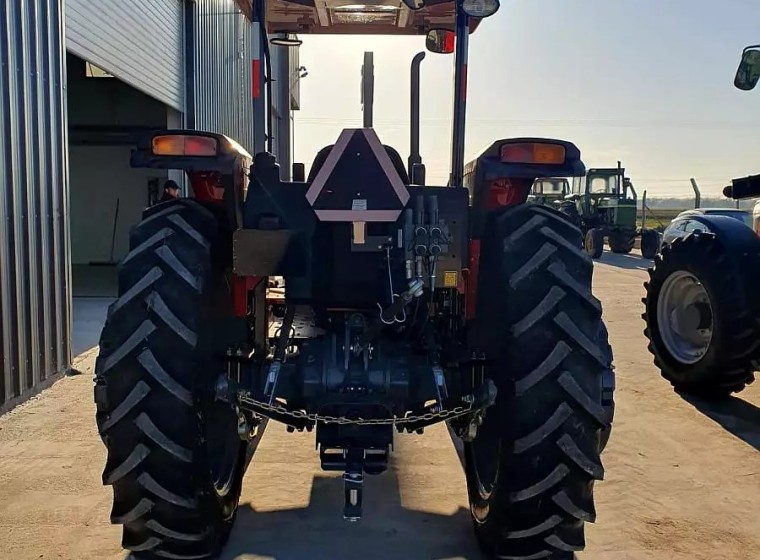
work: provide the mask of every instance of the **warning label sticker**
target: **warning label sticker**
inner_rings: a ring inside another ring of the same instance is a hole
[[[444,275],[443,277],[444,283],[444,287],[453,288],[457,287],[458,283],[458,271],[444,271]]]
[[[366,211],[367,209],[367,200],[365,199],[353,199],[352,204],[352,210],[355,211]]]

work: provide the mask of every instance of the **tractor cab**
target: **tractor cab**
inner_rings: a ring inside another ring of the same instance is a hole
[[[570,192],[570,179],[562,177],[540,178],[533,182],[527,201],[530,203],[540,204],[552,207],[559,205]]]
[[[629,178],[625,176],[625,169],[619,166],[615,168],[590,168],[584,177],[577,177],[573,184],[572,192],[566,199],[576,201],[579,214],[590,227],[601,227],[605,225],[616,227],[636,228],[636,193],[632,183]]]

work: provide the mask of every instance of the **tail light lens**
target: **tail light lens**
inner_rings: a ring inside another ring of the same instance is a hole
[[[533,182],[532,179],[499,178],[492,181],[489,186],[486,196],[486,209],[491,210],[502,207],[524,203],[527,198],[529,189]]]

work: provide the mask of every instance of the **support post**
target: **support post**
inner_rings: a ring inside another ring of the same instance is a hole
[[[252,24],[253,40],[252,78],[253,132],[253,155],[265,151],[267,138],[266,130],[267,118],[265,91],[265,79],[264,43],[266,39],[266,34],[262,32],[264,13],[263,2],[252,1],[253,20]]]
[[[646,230],[647,208],[647,190],[643,190],[642,207],[642,231]]]
[[[454,86],[454,101],[451,170],[449,184],[453,187],[463,187],[465,142],[465,127],[467,84],[468,43],[469,39],[469,17],[457,2]]]
[[[195,12],[195,1],[186,1],[184,4],[185,64],[185,128],[192,130],[196,128],[195,117]]]
[[[292,47],[280,47],[277,59],[277,79],[279,83],[277,90],[279,115],[276,137],[278,149],[278,162],[280,166],[281,181],[292,181],[291,125],[290,110],[291,87],[290,62],[292,55]],[[281,34],[286,38],[288,34]]]

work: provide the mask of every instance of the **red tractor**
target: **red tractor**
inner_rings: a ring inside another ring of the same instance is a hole
[[[494,172],[463,187],[467,37],[478,21],[499,9],[497,0],[459,0],[455,3],[412,4],[358,18],[322,18],[312,3],[275,0],[259,10],[262,26],[270,32],[331,32],[424,34],[432,52],[455,52],[455,107],[452,170],[448,186],[424,186],[424,168],[414,152],[407,171],[396,149],[382,144],[372,128],[347,129],[317,155],[307,180],[283,182],[276,159],[265,150],[252,158],[228,137],[197,131],[159,131],[145,138],[133,153],[132,166],[185,170],[193,197],[151,206],[130,234],[130,251],[119,266],[119,297],[109,310],[96,367],[97,426],[109,453],[102,481],[114,487],[112,522],[123,525],[123,546],[140,558],[207,558],[220,553],[234,521],[249,453],[267,418],[287,425],[290,431],[314,431],[323,470],[343,472],[346,520],[361,519],[363,477],[385,472],[396,431],[422,434],[427,426],[444,421],[464,443],[466,476],[475,531],[483,550],[492,558],[569,559],[584,546],[584,521],[594,521],[593,483],[604,475],[600,455],[608,439],[613,415],[614,372],[600,302],[592,295],[592,260],[582,249],[581,232],[558,211],[525,203],[534,178],[568,175],[581,164],[578,149],[568,142],[528,139],[498,141],[488,152]],[[284,277],[284,301],[275,301],[269,284]]]

